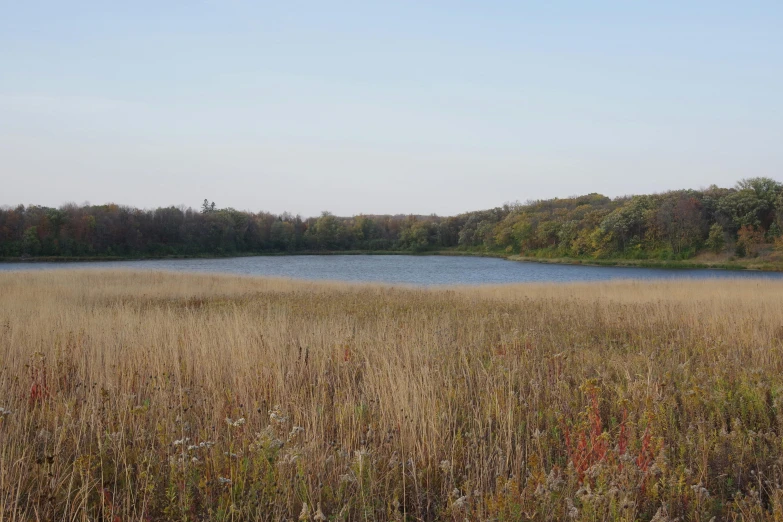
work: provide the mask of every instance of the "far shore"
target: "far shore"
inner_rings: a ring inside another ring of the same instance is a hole
[[[256,253],[249,252],[221,255],[109,256],[45,256],[23,257],[0,257],[0,263],[61,263],[127,261],[203,259],[221,259],[245,257],[308,256],[321,255],[390,255],[413,256],[447,256],[490,257],[519,262],[526,262],[603,267],[651,268],[672,269],[704,269],[764,271],[783,272],[783,263],[766,261],[762,258],[747,258],[715,261],[699,259],[675,260],[608,258],[600,258],[538,257],[512,254],[501,252],[450,250],[414,251],[373,251],[350,250],[346,251],[311,251]]]

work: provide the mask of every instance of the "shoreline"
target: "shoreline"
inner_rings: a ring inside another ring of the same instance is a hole
[[[320,256],[343,255],[359,256],[364,255],[372,256],[381,255],[412,256],[442,256],[465,257],[487,257],[508,259],[509,255],[500,253],[486,252],[456,251],[441,250],[437,251],[373,251],[350,250],[346,251],[311,251],[256,253],[239,253],[227,255],[177,255],[155,256],[40,256],[23,258],[19,257],[0,257],[0,263],[59,263],[137,261],[162,260],[207,259],[225,259],[251,257]]]
[[[438,256],[467,257],[484,257],[504,259],[508,261],[598,267],[649,268],[677,270],[684,269],[783,272],[783,264],[766,262],[762,260],[749,259],[741,262],[709,262],[690,260],[670,261],[666,260],[609,258],[605,259],[551,258],[526,256],[496,252],[488,252],[449,250],[439,250],[415,252],[411,251],[372,251],[350,250],[348,251],[315,251],[252,253],[240,253],[228,255],[178,255],[154,256],[42,256],[23,258],[0,258],[0,263],[98,263],[102,262],[203,259],[224,259],[248,257],[316,256],[321,255],[357,255]]]
[[[647,268],[675,270],[711,270],[783,272],[783,265],[760,261],[754,263],[752,259],[745,262],[709,262],[686,260],[673,261],[649,259],[627,259],[619,258],[597,259],[562,258],[544,258],[514,255],[506,258],[510,260],[520,262],[532,262],[544,264],[555,264],[600,267]]]

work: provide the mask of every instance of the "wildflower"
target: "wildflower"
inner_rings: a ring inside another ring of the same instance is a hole
[[[461,510],[467,507],[468,500],[467,496],[461,496],[455,500],[453,505],[454,509]]]
[[[11,414],[13,412],[9,409],[5,409],[7,408],[0,407],[0,418],[3,418]]]
[[[389,460],[388,465],[389,469],[394,469],[399,465],[399,461],[397,458],[397,454],[398,453],[394,452]]]
[[[172,443],[174,447],[175,446],[180,446],[185,444],[191,440],[189,438],[185,437],[186,438],[176,440]]]
[[[218,480],[219,484],[224,485],[231,485],[232,483],[231,479],[229,478],[222,477],[218,477]]]
[[[294,426],[289,434],[288,439],[289,442],[301,433],[305,432],[304,431],[304,428],[299,426]]]
[[[310,519],[310,512],[308,504],[304,501],[302,509],[299,516],[299,520],[302,521],[309,521]]]
[[[650,522],[669,522],[670,519],[665,504],[659,508]]]
[[[692,486],[691,487],[692,490],[697,496],[705,498],[710,498],[710,495],[708,490],[700,483]]]
[[[224,452],[224,455],[229,457],[230,458],[238,458],[238,456],[236,453]]]
[[[356,478],[352,474],[348,473],[350,474],[343,474],[339,475],[338,480],[339,478],[340,483],[351,483],[356,482]]]
[[[198,458],[199,457],[194,456],[191,458],[191,462],[195,464],[199,462],[200,462]]]
[[[568,512],[568,517],[572,519],[575,519],[579,517],[579,511],[574,504],[572,500],[573,499],[568,498],[566,499]]]
[[[188,445],[187,448],[188,451],[193,451],[203,449],[208,449],[214,446],[214,442],[208,441],[202,441],[201,443],[193,445]]]
[[[564,482],[554,468],[550,472],[546,478],[546,486],[548,490],[555,490],[559,488]]]
[[[281,414],[280,407],[276,405],[273,409],[269,411],[270,420],[278,424],[282,424],[286,423],[288,419]]]
[[[240,418],[235,421],[233,421],[228,417],[226,417],[226,421],[228,425],[234,427],[238,427],[242,426],[245,422],[245,418],[244,417]]]
[[[317,506],[317,510],[313,518],[316,521],[320,522],[324,522],[328,519],[327,518],[322,511],[320,502],[318,502]]]
[[[451,470],[451,462],[448,460],[442,460],[439,465],[440,468],[443,473],[449,473]]]
[[[591,489],[588,483],[583,484],[577,491],[575,495],[581,499],[584,497],[588,497],[592,494]]]

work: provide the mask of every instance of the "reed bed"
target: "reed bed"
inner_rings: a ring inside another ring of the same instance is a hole
[[[147,272],[58,271],[0,274],[0,520],[142,521],[147,520],[614,520],[637,521],[783,520],[783,282],[741,280],[612,283],[425,289]]]

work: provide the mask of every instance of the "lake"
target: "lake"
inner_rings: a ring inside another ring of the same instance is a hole
[[[648,280],[694,278],[698,279],[723,278],[783,279],[783,273],[747,271],[732,271],[697,269],[662,269],[544,264],[512,261],[494,258],[468,257],[388,255],[304,255],[300,256],[269,256],[205,259],[158,260],[59,263],[0,263],[0,271],[60,269],[126,269],[213,273],[292,278],[310,280],[331,280],[361,282],[375,282],[420,285],[453,285],[603,281],[621,279]]]

